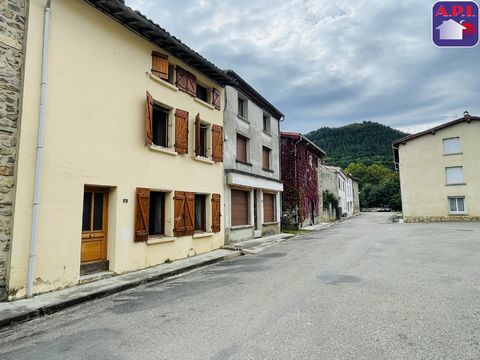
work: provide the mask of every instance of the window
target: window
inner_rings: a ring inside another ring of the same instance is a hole
[[[150,194],[149,224],[149,235],[165,235],[165,193],[161,192],[157,192],[151,191]]]
[[[270,158],[271,150],[268,148],[264,146],[263,149],[263,169],[270,170]]]
[[[270,117],[269,115],[264,113],[263,116],[263,131],[269,134],[270,134],[271,129],[270,128]]]
[[[200,135],[199,152],[199,156],[206,157],[208,156],[207,151],[208,153],[208,145],[207,147],[208,141],[208,130],[209,126],[201,123],[200,128]]]
[[[443,145],[444,155],[454,154],[458,154],[461,153],[460,140],[457,136],[456,138],[453,138],[443,139]]]
[[[197,82],[196,89],[196,97],[201,100],[208,103],[208,89],[198,83]]]
[[[174,84],[174,79],[175,65],[171,64],[169,64],[168,69],[168,77],[167,81],[171,84]]]
[[[465,197],[450,197],[448,198],[449,206],[449,212],[452,213],[466,213],[465,201]]]
[[[447,185],[449,185],[464,184],[464,180],[463,167],[450,167],[446,168],[446,179]]]
[[[239,97],[238,98],[238,115],[243,118],[246,119],[247,117],[247,101],[245,98]]]
[[[154,104],[153,109],[152,126],[153,144],[159,146],[168,147],[168,124],[169,110],[168,110]]]
[[[245,191],[233,189],[231,191],[231,210],[232,218],[231,220],[232,226],[248,225],[248,198],[249,192]]]
[[[164,80],[168,81],[169,77],[169,73],[170,67],[168,61],[168,57],[167,55],[156,52],[152,52],[152,68],[151,70],[152,74]]]
[[[206,195],[199,194],[195,194],[195,208],[194,213],[195,221],[194,219],[195,225],[195,231],[206,231]]]
[[[239,161],[243,162],[247,162],[247,153],[248,139],[245,137],[239,134],[237,134],[237,149],[236,159]]]
[[[275,194],[265,193],[263,195],[264,219],[264,223],[268,223],[275,222]]]

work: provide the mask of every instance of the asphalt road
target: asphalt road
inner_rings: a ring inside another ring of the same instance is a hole
[[[360,216],[322,231],[295,238],[255,255],[245,256],[204,268],[164,282],[151,284],[91,302],[5,330],[0,333],[0,359],[295,359],[480,359],[480,223],[432,224],[391,224],[388,214],[369,214]]]

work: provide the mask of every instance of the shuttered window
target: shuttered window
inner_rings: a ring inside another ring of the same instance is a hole
[[[221,199],[220,194],[212,194],[212,200],[211,198],[212,206],[212,222],[211,229],[212,227],[212,232],[220,232],[221,228]]]
[[[270,170],[270,158],[271,150],[268,148],[264,146],[263,149],[263,169]]]
[[[222,162],[223,160],[223,127],[218,125],[213,125],[212,128],[212,160],[216,162]]]
[[[221,106],[221,100],[220,91],[215,88],[212,88],[212,105],[218,110],[220,110]]]
[[[147,241],[149,233],[149,219],[150,197],[150,190],[143,188],[137,188],[136,192],[135,229],[135,234],[134,239],[136,242]]]
[[[231,221],[233,226],[248,225],[248,192],[240,190],[232,189],[231,192],[231,211],[232,217]]]
[[[264,221],[264,223],[276,222],[275,221],[275,194],[265,193],[263,195]]]
[[[237,147],[236,152],[236,159],[239,161],[243,162],[247,162],[247,147],[248,139],[245,137],[239,134],[237,134],[237,139],[236,143]]]
[[[160,77],[160,78],[168,81],[169,77],[169,69],[168,56],[160,53],[154,52],[152,52],[152,68],[151,70],[153,75]]]
[[[182,68],[177,66],[176,73],[176,85],[179,90],[186,92],[191,95],[193,96],[197,96],[197,85],[196,76]]]
[[[174,232],[175,236],[180,236],[193,235],[195,228],[194,216],[195,202],[195,193],[187,192],[182,192],[176,191],[174,198]]]

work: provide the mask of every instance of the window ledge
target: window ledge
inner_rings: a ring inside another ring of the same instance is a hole
[[[455,213],[449,213],[448,216],[469,216],[469,214],[465,212],[459,212]]]
[[[208,158],[200,156],[192,156],[192,158],[196,161],[203,162],[209,164],[214,164],[215,162]]]
[[[459,155],[463,155],[463,152],[458,152],[460,153],[454,153],[442,154],[445,156]]]
[[[263,134],[264,134],[269,137],[272,137],[271,133],[267,132],[266,130],[262,130]]]
[[[230,230],[240,230],[244,229],[253,228],[253,225],[239,225],[237,226],[231,226]]]
[[[238,114],[237,113],[237,118],[238,118],[248,123],[250,123],[248,119]]]
[[[174,156],[178,155],[178,153],[172,148],[168,148],[152,144],[153,145],[149,145],[149,148],[150,150],[159,152]]]
[[[465,183],[457,183],[453,184],[446,184],[446,186],[463,186],[467,184]]]
[[[152,236],[151,238],[150,236],[146,243],[148,245],[152,245],[156,244],[167,243],[175,241],[177,238],[178,237],[162,236]]]
[[[262,169],[263,171],[271,173],[274,173],[274,170],[263,168]]]
[[[197,233],[191,236],[195,239],[200,238],[212,237],[215,234],[213,233],[201,232]]]
[[[176,86],[156,76],[151,73],[149,73],[149,77],[153,80],[165,87],[176,92],[177,91],[179,90]]]
[[[262,224],[265,226],[273,225],[277,225],[280,223],[278,222],[267,222]]]
[[[237,158],[236,163],[242,164],[248,166],[253,166],[251,163],[245,162],[241,160],[238,160]]]
[[[194,97],[194,101],[195,101],[201,104],[211,110],[215,110],[215,107],[204,101],[196,97]]]

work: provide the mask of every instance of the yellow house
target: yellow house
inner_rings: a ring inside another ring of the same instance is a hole
[[[26,34],[23,85],[11,246],[7,271],[7,291],[11,299],[75,285],[86,275],[96,271],[123,273],[217,249],[224,244],[223,214],[223,165],[222,161],[224,89],[231,81],[222,71],[161,28],[120,1],[82,0],[28,1],[28,30]],[[44,115],[44,130],[39,124]],[[48,44],[48,51],[43,50],[42,44]]]
[[[405,137],[394,142],[395,159],[400,175],[404,221],[409,222],[440,221],[480,221],[480,118],[465,113],[464,117],[420,133]]]

